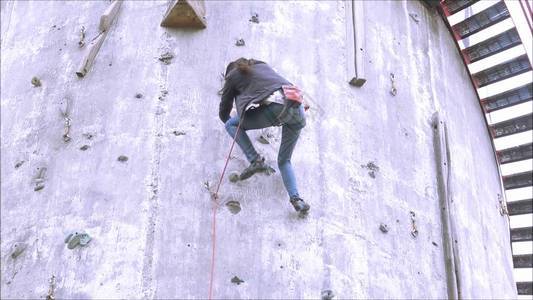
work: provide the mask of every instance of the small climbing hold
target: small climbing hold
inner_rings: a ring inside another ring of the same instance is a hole
[[[64,111],[63,113],[62,111],[64,118],[64,130],[63,139],[65,143],[69,143],[67,142],[71,141],[71,137],[69,135],[71,124],[71,120],[69,116],[68,115],[68,111]]]
[[[68,243],[71,238],[74,234],[75,233],[71,233],[68,235],[67,236],[64,241],[64,243]]]
[[[262,135],[260,135],[257,139],[260,143],[265,144],[270,144],[270,143],[266,137]]]
[[[239,181],[240,179],[240,174],[236,171],[232,171],[229,175],[229,180],[234,183]]]
[[[93,134],[89,133],[85,133],[81,135],[84,136],[86,139],[91,140],[94,136]]]
[[[324,300],[331,300],[335,297],[334,293],[330,290],[323,290],[321,293],[321,299]]]
[[[68,249],[73,249],[77,247],[77,246],[81,246],[83,247],[87,245],[91,240],[92,238],[86,233],[80,233],[76,232],[74,233],[70,233],[65,240]]]
[[[49,288],[48,293],[46,297],[46,300],[55,300],[55,288],[56,286],[55,275],[52,275],[49,281]]]
[[[32,85],[35,87],[40,87],[42,85],[40,79],[34,76],[31,80]]]
[[[437,247],[438,247],[438,244],[436,242],[432,241],[432,244]]]
[[[186,135],[186,132],[177,130],[175,130],[172,132],[175,136],[179,136]]]
[[[418,232],[416,224],[415,215],[416,214],[412,211],[410,211],[411,219],[411,223],[412,227],[411,234],[413,238],[416,238],[418,236]]]
[[[255,23],[259,23],[259,17],[257,13],[254,13],[249,20],[250,22]]]
[[[86,27],[82,26],[80,32],[80,39],[78,43],[79,48],[82,48],[85,44],[85,28]]]
[[[234,276],[231,280],[231,282],[236,284],[239,285],[244,282],[244,281],[239,278],[240,277]]]
[[[226,206],[231,213],[234,214],[238,214],[241,210],[240,202],[233,200],[231,200],[226,202]]]
[[[203,181],[203,185],[206,190],[210,191],[210,183],[209,181],[205,181],[204,183]]]
[[[165,64],[168,65],[172,62],[171,61],[174,57],[174,55],[170,52],[167,51],[159,57],[159,60]]]
[[[394,73],[390,73],[391,84],[391,88],[390,93],[392,96],[396,96],[397,94],[397,90],[395,84],[395,77]]]
[[[135,98],[139,99],[143,98],[143,94],[139,93],[138,92],[135,96]]]
[[[38,167],[37,169],[38,173],[35,179],[35,184],[34,191],[38,191],[43,189],[44,187],[45,176],[47,169],[46,167]]]
[[[84,146],[80,147],[80,150],[85,151],[90,148],[89,147],[88,145],[82,145]]]
[[[389,230],[387,225],[383,223],[381,223],[379,228],[383,233],[387,233]]]
[[[419,19],[417,14],[415,13],[409,13],[409,15],[415,22],[416,23],[418,24],[419,23]]]
[[[18,257],[26,250],[28,244],[24,243],[16,242],[18,243],[13,244],[12,248],[11,257],[12,259],[16,259]]]
[[[361,165],[362,168],[365,168],[369,170],[369,172],[368,173],[371,178],[376,178],[375,172],[379,171],[379,167],[372,161],[365,165]]]
[[[244,39],[240,38],[242,39],[238,39],[235,43],[236,46],[245,46],[245,42]]]
[[[23,165],[25,161],[20,161],[16,163],[14,167],[16,168],[14,169],[17,169]]]
[[[121,155],[116,159],[121,162],[126,162],[128,159],[128,157],[123,155]]]

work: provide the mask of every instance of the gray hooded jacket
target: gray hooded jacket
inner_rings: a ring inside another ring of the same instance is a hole
[[[250,103],[259,103],[284,85],[291,85],[291,83],[279,75],[269,66],[265,62],[255,61],[256,63],[251,66],[251,70],[248,74],[244,74],[236,68],[229,72],[224,86],[219,109],[219,118],[225,123],[230,117],[230,113],[233,106],[233,101],[235,100],[238,115],[242,116],[245,109]]]

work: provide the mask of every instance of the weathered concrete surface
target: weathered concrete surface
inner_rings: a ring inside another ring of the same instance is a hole
[[[322,290],[331,289],[338,298],[446,298],[446,290],[431,116],[437,110],[448,122],[451,147],[452,216],[458,227],[462,295],[466,298],[515,298],[507,217],[499,215],[499,178],[483,118],[465,68],[442,21],[416,1],[374,1],[366,3],[367,83],[361,88],[349,87],[346,56],[345,2],[234,2],[210,1],[206,4],[208,28],[204,30],[171,30],[159,27],[167,2],[125,2],[89,73],[81,80],[74,75],[83,53],[78,47],[78,34],[82,25],[87,29],[87,41],[96,35],[99,18],[110,2],[83,2],[1,1],[1,221],[1,298],[34,298],[47,296],[51,275],[56,277],[54,294],[58,298],[207,298],[211,249],[211,200],[203,182],[215,185],[231,142],[217,117],[219,74],[230,60],[243,56],[264,59],[295,83],[303,87],[315,104],[293,159],[303,197],[313,206],[308,219],[297,219],[289,204],[279,175],[255,178],[232,186],[226,179],[221,188],[221,200],[239,200],[242,210],[234,215],[222,205],[217,214],[217,239],[214,298],[319,298]],[[86,248],[67,249],[63,241],[67,233],[82,229],[94,238]],[[71,100],[71,142],[63,143],[62,98]],[[269,145],[255,144],[274,165],[279,139]],[[34,191],[37,168],[46,167],[43,190]],[[236,150],[229,169],[242,169],[245,165],[243,154]],[[176,56],[168,66],[156,59],[168,50]],[[11,258],[13,243],[25,243],[27,248],[15,258]],[[416,214],[417,238],[411,237],[411,210]],[[364,166],[371,161],[379,167],[373,179]],[[390,73],[394,73],[398,95],[390,94]],[[240,286],[229,282],[234,275],[245,281]],[[248,22],[253,12],[259,15],[260,24]],[[40,78],[42,87],[31,86],[32,76]],[[247,46],[235,47],[236,38],[243,38]],[[388,234],[380,232],[380,222],[388,225]],[[121,154],[130,158],[125,162],[116,161]],[[408,13],[416,13],[420,21],[416,23]],[[278,129],[271,130],[279,138]]]

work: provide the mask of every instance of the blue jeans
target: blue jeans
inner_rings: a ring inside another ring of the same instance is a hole
[[[251,162],[260,157],[252,143],[246,132],[248,130],[260,129],[272,126],[282,126],[282,138],[277,161],[284,185],[290,197],[298,197],[297,183],[291,162],[292,154],[299,137],[301,129],[305,127],[306,123],[303,105],[298,108],[290,108],[281,121],[278,117],[282,111],[284,106],[277,103],[272,103],[268,105],[261,105],[260,107],[246,111],[236,140],[237,143],[246,156],[249,162]],[[225,128],[232,138],[235,137],[240,118],[239,115],[229,119],[225,124]]]

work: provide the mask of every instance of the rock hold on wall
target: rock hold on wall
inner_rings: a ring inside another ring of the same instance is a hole
[[[177,28],[181,27],[198,28],[206,28],[206,21],[205,16],[206,12],[204,0],[174,0],[169,6],[164,16],[161,26],[166,27],[172,27]]]

